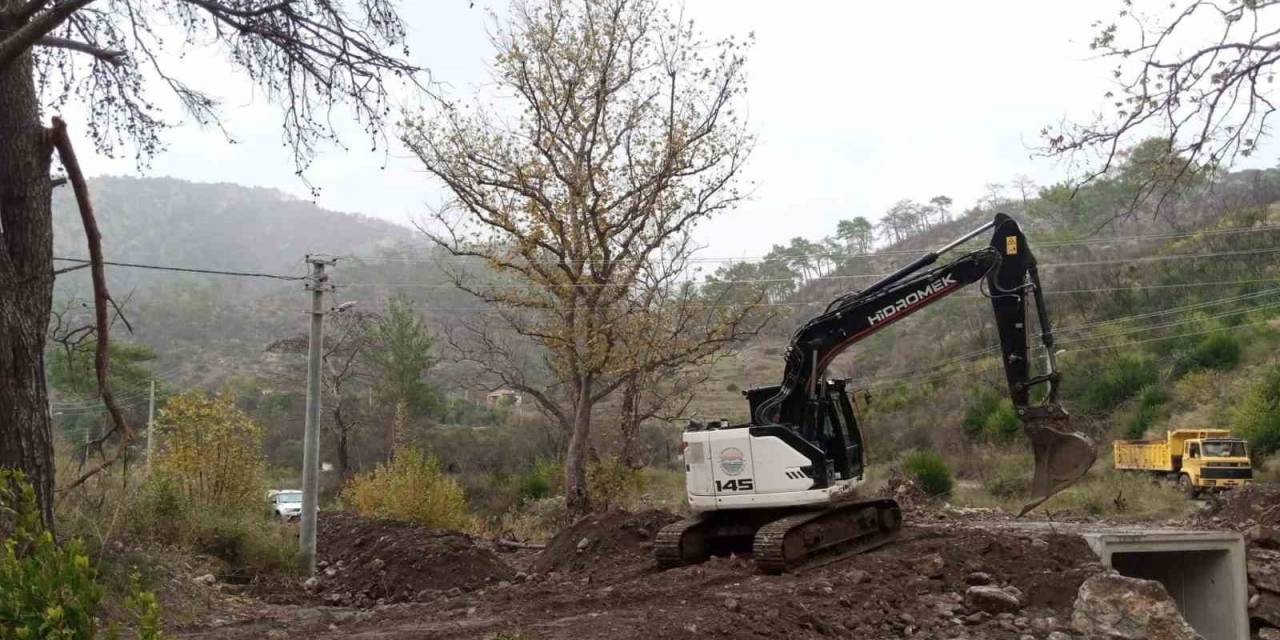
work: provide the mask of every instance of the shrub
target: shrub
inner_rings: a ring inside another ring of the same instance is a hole
[[[1083,381],[1083,385],[1076,397],[1076,402],[1081,409],[1087,412],[1100,412],[1112,409],[1147,386],[1157,382],[1159,376],[1155,362],[1151,357],[1134,353],[1124,353],[1108,361],[1096,372]]]
[[[1015,438],[1021,429],[1021,422],[1015,412],[1011,401],[1000,394],[988,389],[984,389],[976,395],[966,408],[966,412],[961,425],[964,432],[970,439],[975,440],[998,442],[1007,442]]]
[[[1233,412],[1232,425],[1235,434],[1248,440],[1254,460],[1259,461],[1280,449],[1280,365],[1275,365],[1268,369],[1263,375],[1261,380],[1251,387],[1243,400]]]
[[[587,472],[588,497],[592,505],[598,509],[607,510],[628,505],[637,500],[644,487],[644,479],[638,470],[631,468],[615,457],[600,460],[589,465]]]
[[[1191,349],[1180,356],[1177,363],[1177,373],[1200,369],[1230,370],[1239,364],[1241,357],[1241,345],[1239,339],[1234,335],[1223,331],[1209,334],[1203,338]]]
[[[988,389],[984,389],[973,397],[967,405],[964,417],[961,424],[963,432],[971,439],[978,440],[984,436],[988,417],[996,410],[1000,401],[1000,396]]]
[[[1161,407],[1168,399],[1168,395],[1163,388],[1157,385],[1147,385],[1139,394],[1137,411],[1126,427],[1124,434],[1127,439],[1142,439],[1158,416]]]
[[[250,504],[259,504],[262,499],[262,431],[249,417],[238,409],[230,396],[209,396],[197,391],[172,397],[159,415],[160,448],[154,467],[155,474],[181,490],[192,504],[201,508],[241,510]]]
[[[373,471],[353,477],[342,490],[341,499],[346,506],[361,514],[410,521],[434,528],[465,529],[473,524],[461,485],[442,471],[438,460],[413,447],[400,447],[390,462],[379,464]]]
[[[953,480],[950,471],[941,455],[935,451],[923,450],[916,450],[905,455],[902,462],[902,470],[922,491],[932,496],[945,496],[951,493],[953,486]]]
[[[563,472],[563,466],[553,460],[547,459],[539,459],[532,468],[518,476],[516,480],[517,488],[517,504],[522,505],[528,502],[544,499],[558,493],[562,484]]]
[[[33,489],[20,472],[0,470],[0,530],[3,536],[3,547],[0,551],[0,638],[67,639],[92,638],[96,632],[96,615],[104,593],[79,540],[72,540],[60,545],[43,525]]]

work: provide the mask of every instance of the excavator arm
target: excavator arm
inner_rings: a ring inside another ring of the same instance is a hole
[[[757,425],[792,425],[807,439],[815,436],[808,432],[820,428],[821,395],[827,392],[823,375],[835,357],[863,339],[958,290],[985,278],[1001,345],[1002,360],[1011,399],[1032,447],[1035,463],[1031,501],[1023,507],[1023,514],[1080,478],[1096,459],[1096,446],[1087,436],[1070,430],[1068,415],[1057,402],[1060,375],[1056,368],[1052,327],[1040,286],[1035,258],[1015,220],[1003,214],[997,214],[993,221],[920,258],[862,290],[840,296],[821,314],[797,329],[788,348],[783,379],[776,393],[753,406],[752,422]],[[1028,300],[1033,298],[1040,329],[1039,339],[1046,352],[1045,371],[1032,374],[1028,314]],[[989,245],[936,267],[939,257],[989,229],[994,231]],[[1044,384],[1045,391],[1038,402],[1033,402],[1031,390]]]

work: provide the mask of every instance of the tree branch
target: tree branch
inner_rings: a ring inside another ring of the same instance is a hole
[[[67,132],[65,121],[55,116],[50,132],[53,143],[66,170],[74,191],[86,235],[89,252],[93,285],[96,332],[95,371],[100,395],[121,438],[119,449],[115,455],[65,489],[69,490],[82,483],[87,477],[106,468],[115,461],[126,448],[133,434],[115,401],[109,383],[109,340],[110,322],[108,316],[109,293],[107,289],[100,234],[90,199],[87,184]]]
[[[127,54],[123,51],[103,49],[90,44],[66,38],[50,36],[43,36],[36,41],[35,46],[41,46],[61,48],[88,54],[102,61],[115,65],[123,64]]]
[[[35,17],[0,42],[0,68],[4,68],[37,43],[40,39],[56,29],[75,12],[93,2],[95,0],[64,0]]]

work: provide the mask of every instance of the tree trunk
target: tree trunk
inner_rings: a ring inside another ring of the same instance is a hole
[[[628,468],[635,469],[641,468],[638,459],[638,437],[640,426],[640,419],[638,406],[641,383],[637,375],[633,375],[623,387],[623,393],[620,409],[621,421],[620,428],[622,441],[621,454],[621,460]]]
[[[333,411],[334,420],[337,439],[337,453],[340,478],[345,481],[349,475],[349,427],[344,421],[342,414],[341,401],[335,401],[335,407]]]
[[[587,457],[590,451],[590,441],[589,437],[591,420],[593,382],[589,376],[579,379],[576,399],[574,407],[573,426],[569,441],[565,464],[566,505],[570,514],[575,517],[587,514],[591,507],[587,487]]]
[[[21,469],[31,481],[46,524],[52,526],[54,474],[51,425],[44,374],[43,352],[52,301],[52,229],[49,169],[51,147],[39,119],[40,115],[30,56],[25,53],[0,70],[0,467]],[[0,40],[7,36],[13,25],[0,24]],[[9,4],[0,0],[0,9]]]

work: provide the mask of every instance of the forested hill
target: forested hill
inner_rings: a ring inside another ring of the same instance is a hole
[[[191,266],[227,270],[301,273],[303,257],[308,253],[360,254],[414,240],[417,233],[410,228],[356,214],[331,211],[279,191],[221,183],[198,183],[169,178],[98,177],[90,181],[90,189],[108,260]],[[82,258],[87,255],[83,230],[70,188],[57,189],[54,199],[55,231],[55,256]],[[143,271],[113,270],[112,283],[118,290],[151,281]]]
[[[356,214],[330,211],[276,190],[162,178],[97,177],[89,184],[107,261],[296,276],[306,274],[305,256],[311,252],[349,257],[340,262],[344,277],[370,282],[433,277],[428,265],[414,265],[412,275],[381,262],[387,255],[423,255],[421,235],[412,228]],[[251,375],[264,347],[274,340],[300,333],[304,328],[305,293],[300,283],[270,278],[241,277],[108,266],[107,275],[112,295],[124,308],[133,333],[116,328],[115,338],[150,346],[163,366],[181,366],[179,378],[188,383],[213,384],[230,376]],[[80,259],[87,255],[84,233],[72,192],[64,187],[55,192],[55,256]],[[65,324],[76,326],[86,318],[90,286],[88,269],[59,275],[55,292],[55,312],[70,316]],[[72,265],[59,261],[59,269]]]

